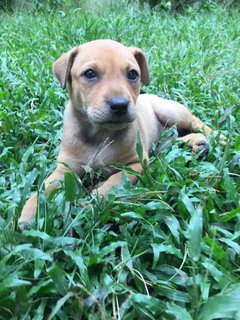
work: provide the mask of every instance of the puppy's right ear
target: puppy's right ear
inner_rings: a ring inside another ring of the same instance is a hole
[[[67,83],[69,79],[71,69],[75,58],[78,53],[78,47],[76,47],[64,54],[54,62],[52,68],[54,73],[62,88],[65,88]]]

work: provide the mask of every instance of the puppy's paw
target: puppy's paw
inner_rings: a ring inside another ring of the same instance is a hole
[[[209,144],[206,138],[204,136],[204,140],[203,138],[198,139],[197,138],[194,142],[192,146],[192,150],[193,154],[197,154],[201,152],[202,155],[204,155],[208,153],[209,149]]]
[[[23,208],[21,214],[20,218],[18,220],[18,225],[21,230],[28,229],[32,220],[33,220],[36,214],[37,210],[37,196],[35,193],[33,196],[28,199]]]
[[[209,143],[207,139],[203,134],[199,133],[192,133],[185,136],[178,138],[177,140],[186,142],[187,143],[188,143],[189,147],[191,147],[193,155],[198,153],[201,152],[201,154],[206,154],[209,150]]]
[[[31,222],[33,221],[35,214],[35,210],[34,212],[33,210],[31,215],[29,211],[26,212],[26,208],[24,207],[21,213],[21,215],[19,219],[18,220],[18,227],[21,231],[30,229],[31,227]]]
[[[18,228],[22,231],[31,229],[30,228],[30,222],[22,221],[19,219],[18,222]]]

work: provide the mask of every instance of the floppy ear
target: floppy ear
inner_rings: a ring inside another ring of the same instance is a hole
[[[138,48],[136,48],[132,47],[134,48],[129,48],[134,56],[140,68],[141,72],[141,82],[145,85],[149,85],[150,80],[149,75],[149,70],[147,62],[144,53]]]
[[[75,58],[78,52],[78,47],[76,47],[64,54],[53,63],[52,69],[57,79],[60,83],[62,88],[65,88],[67,83],[69,79],[70,72]]]

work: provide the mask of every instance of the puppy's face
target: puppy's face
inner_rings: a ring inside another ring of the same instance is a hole
[[[141,50],[134,48],[128,48],[114,41],[108,40],[96,40],[75,48],[57,60],[54,64],[53,69],[60,83],[64,86],[69,82],[69,91],[71,102],[75,108],[87,115],[89,120],[92,124],[113,130],[118,130],[125,127],[129,123],[134,121],[136,117],[136,102],[140,88],[140,82],[147,84],[149,80],[148,70],[145,58]]]

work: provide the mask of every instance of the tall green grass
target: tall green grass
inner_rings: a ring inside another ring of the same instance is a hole
[[[74,8],[64,11],[25,14],[1,15],[0,80],[0,174],[0,319],[190,319],[199,320],[222,319],[240,319],[239,303],[240,299],[239,267],[240,239],[239,179],[240,171],[239,105],[240,87],[240,34],[239,11],[230,11],[217,7],[211,12],[198,14],[194,13],[174,16],[123,5],[109,8],[100,7],[94,12]],[[63,110],[67,97],[53,76],[51,70],[52,62],[71,47],[98,38],[111,38],[130,46],[139,46],[146,52],[151,70],[151,85],[144,90],[184,103],[198,116],[209,125],[219,130],[228,137],[227,147],[221,148],[217,140],[210,139],[210,153],[202,160],[191,154],[190,150],[174,141],[168,144],[168,138],[175,136],[175,128],[168,129],[152,149],[150,163],[136,186],[132,186],[123,175],[123,184],[112,191],[107,202],[97,198],[91,198],[86,187],[92,180],[101,179],[101,172],[94,173],[91,169],[81,180],[72,175],[67,175],[61,190],[52,196],[51,201],[45,199],[43,184],[45,177],[53,170],[60,143]],[[32,190],[37,190],[39,194],[39,212],[30,230],[18,231],[17,222],[21,209]]]

